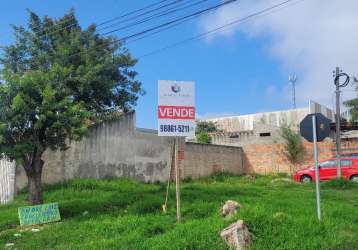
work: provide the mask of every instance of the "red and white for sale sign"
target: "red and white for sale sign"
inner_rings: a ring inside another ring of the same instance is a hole
[[[158,108],[157,112],[158,120],[158,136],[172,136],[195,137],[195,86],[194,82],[172,81],[160,80],[158,83]]]

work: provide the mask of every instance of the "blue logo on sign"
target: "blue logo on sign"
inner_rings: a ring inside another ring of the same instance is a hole
[[[171,90],[175,93],[177,93],[181,91],[181,89],[179,85],[175,84],[171,86]]]

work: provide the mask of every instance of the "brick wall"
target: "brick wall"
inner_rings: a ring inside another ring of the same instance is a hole
[[[206,144],[189,143],[185,143],[184,167],[182,175],[183,178],[189,177],[194,179],[202,177],[210,176],[212,174],[223,171],[228,172],[235,174],[240,174],[244,173],[243,160],[243,152],[241,147],[226,146]]]
[[[284,152],[285,144],[252,144],[243,146],[244,156],[244,164],[245,172],[250,173],[255,173],[266,174],[276,172],[290,173],[305,166],[314,164],[313,144],[305,141],[304,143],[304,160],[297,164],[292,164],[287,158]],[[323,160],[335,156],[335,144],[330,140],[326,140],[326,141],[318,143],[318,152],[319,160]],[[350,140],[348,141],[342,141],[342,153],[354,152],[358,152],[358,140]]]

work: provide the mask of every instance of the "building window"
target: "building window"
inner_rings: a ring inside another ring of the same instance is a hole
[[[259,134],[261,138],[262,137],[267,137],[271,136],[271,133],[269,132],[265,132],[267,133],[261,133]]]

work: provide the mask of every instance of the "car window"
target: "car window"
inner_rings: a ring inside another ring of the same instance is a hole
[[[350,160],[341,160],[341,166],[351,166],[352,165],[352,161]]]
[[[336,166],[336,161],[332,160],[328,161],[326,161],[321,163],[320,166],[321,168],[325,168],[334,167]]]

